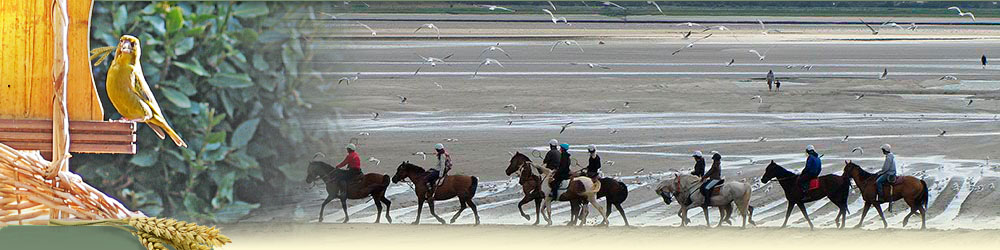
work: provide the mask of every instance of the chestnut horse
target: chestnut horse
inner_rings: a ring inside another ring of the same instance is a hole
[[[427,183],[428,173],[422,168],[408,162],[403,162],[398,167],[396,172],[392,177],[392,182],[397,183],[402,180],[407,178],[414,183],[414,189],[417,196],[418,204],[417,215],[416,220],[411,224],[418,224],[421,218],[422,206],[426,199],[431,213],[441,224],[447,224],[444,220],[435,213],[434,201],[439,200],[448,200],[457,196],[459,200],[460,207],[449,222],[454,223],[461,214],[467,207],[471,208],[475,217],[475,225],[480,225],[480,219],[477,208],[472,199],[476,192],[478,185],[478,178],[474,176],[456,175],[448,175],[435,190],[432,199],[427,199],[428,189]]]
[[[909,217],[919,212],[922,222],[921,229],[926,229],[925,217],[929,196],[927,184],[923,181],[912,176],[897,176],[897,182],[883,191],[889,193],[889,200],[877,200],[876,189],[876,180],[878,175],[867,172],[859,166],[850,161],[845,161],[844,175],[853,179],[862,195],[862,197],[865,202],[860,222],[853,228],[858,228],[862,226],[866,214],[871,206],[875,207],[883,222],[884,228],[888,228],[888,224],[881,209],[880,204],[886,202],[890,202],[903,199],[911,209],[910,213],[906,215],[902,223],[905,228]]]
[[[386,189],[389,185],[389,176],[383,174],[369,173],[363,175],[355,181],[349,183],[347,193],[347,199],[363,199],[371,196],[374,201],[378,212],[375,223],[379,223],[382,211],[382,203],[386,208],[385,217],[390,224],[392,221],[388,211],[391,203],[385,196]],[[319,217],[319,222],[323,222],[324,210],[326,205],[335,198],[340,198],[341,203],[345,216],[343,223],[346,223],[350,220],[347,211],[346,199],[338,195],[340,186],[334,178],[340,174],[336,171],[345,171],[334,167],[324,162],[315,160],[310,162],[307,172],[306,183],[311,183],[319,178],[324,181],[328,195],[321,206]]]
[[[540,221],[540,214],[541,204],[545,197],[540,189],[541,177],[534,174],[528,165],[531,161],[529,157],[519,152],[517,152],[512,155],[509,166],[505,170],[505,174],[509,176],[513,174],[518,174],[519,178],[519,183],[522,187],[522,192],[524,193],[524,197],[519,201],[517,206],[520,213],[526,220],[530,220],[530,216],[523,211],[522,206],[527,203],[534,201],[535,205],[536,219],[533,225],[537,225]]]
[[[850,184],[845,178],[837,175],[831,174],[820,176],[818,178],[820,184],[818,189],[807,191],[804,195],[797,181],[799,175],[791,172],[772,161],[767,166],[761,179],[762,183],[767,183],[772,179],[776,179],[779,183],[784,192],[785,197],[788,202],[788,206],[786,210],[786,215],[781,228],[785,227],[793,208],[797,205],[810,227],[810,229],[815,229],[811,221],[803,204],[827,198],[840,209],[834,221],[839,229],[846,226],[846,218],[848,211],[847,201],[848,199]]]

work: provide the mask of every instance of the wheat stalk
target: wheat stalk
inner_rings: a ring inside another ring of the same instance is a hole
[[[209,250],[216,246],[222,246],[227,243],[232,243],[231,239],[221,233],[217,228],[198,225],[194,223],[165,218],[139,217],[133,217],[122,219],[112,219],[85,221],[72,221],[50,220],[51,225],[75,226],[100,225],[118,227],[135,235],[143,246],[150,250],[159,250],[166,249],[164,245],[170,245],[179,250]]]

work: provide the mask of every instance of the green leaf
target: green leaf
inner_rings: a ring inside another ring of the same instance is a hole
[[[282,60],[285,65],[285,69],[288,74],[293,77],[297,77],[298,73],[298,58],[294,54],[293,50],[287,46],[283,46],[282,55]]]
[[[168,33],[172,33],[177,31],[184,26],[183,12],[181,8],[174,7],[169,10],[166,15],[166,29]]]
[[[206,207],[206,203],[194,193],[184,192],[183,206],[184,206],[186,211],[193,213],[201,213]]]
[[[244,18],[250,18],[265,15],[269,12],[265,2],[245,2],[235,6],[233,13],[234,16]]]
[[[259,53],[255,53],[252,60],[253,66],[255,68],[260,71],[264,71],[268,70],[270,66],[266,60],[264,60],[263,56]]]
[[[206,77],[209,76],[208,70],[207,72],[196,59],[191,63],[187,63],[178,61],[174,61],[173,64],[176,66],[189,71],[197,75]]]
[[[190,51],[194,46],[194,40],[192,37],[188,37],[179,42],[179,43],[175,44],[174,51],[174,55],[178,56],[183,55]]]
[[[232,195],[233,189],[233,185],[236,180],[236,172],[230,172],[219,178],[215,179],[215,182],[217,189],[215,197],[211,201],[212,206],[217,209],[223,206],[233,200]]]
[[[158,50],[148,50],[148,53],[147,51],[143,51],[142,56],[144,56],[143,60],[144,59],[148,59],[153,62],[157,64],[160,64],[164,62],[165,58]]]
[[[116,11],[114,15],[113,23],[113,28],[118,31],[124,30],[125,27],[124,27],[128,20],[128,13],[125,5],[119,5],[119,7]]]
[[[148,167],[152,166],[157,162],[158,156],[157,151],[153,150],[143,150],[138,152],[130,159],[129,163],[142,167]]]
[[[241,148],[247,145],[252,138],[253,138],[260,120],[259,118],[255,118],[244,122],[237,127],[234,131],[230,143],[230,147],[235,148]]]
[[[206,150],[215,150],[219,148],[220,148],[226,137],[227,132],[223,131],[219,131],[211,133],[204,139],[206,144],[204,148]]]
[[[162,35],[166,33],[165,22],[162,17],[158,16],[143,16],[142,19],[150,25],[156,33],[157,34]]]
[[[190,108],[191,104],[190,100],[188,96],[179,91],[169,87],[162,87],[161,90],[162,94],[169,100],[180,108]]]
[[[253,85],[251,78],[245,73],[240,74],[226,73],[217,73],[211,78],[207,81],[212,85],[217,87],[232,88],[243,88],[248,87]]]

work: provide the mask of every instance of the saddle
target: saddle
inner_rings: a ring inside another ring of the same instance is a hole
[[[820,183],[819,178],[814,178],[810,180],[809,185],[808,191],[811,191],[819,188],[820,187]]]

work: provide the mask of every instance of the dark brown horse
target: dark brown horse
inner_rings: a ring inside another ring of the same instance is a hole
[[[431,214],[442,224],[446,224],[445,220],[439,217],[435,212],[434,201],[439,200],[445,200],[458,197],[460,206],[459,210],[453,216],[449,223],[454,223],[467,206],[472,209],[475,217],[475,224],[480,225],[480,219],[477,208],[472,199],[476,192],[478,185],[478,178],[474,176],[454,175],[449,175],[445,177],[440,186],[436,187],[432,199],[426,199],[429,191],[427,184],[428,173],[422,168],[408,162],[403,162],[398,167],[396,172],[392,177],[392,182],[395,183],[407,178],[414,183],[414,187],[418,202],[417,217],[413,224],[419,224],[424,201],[427,200]]]
[[[386,189],[389,185],[389,176],[382,174],[368,173],[348,184],[347,199],[363,199],[368,197],[372,197],[375,203],[378,213],[375,223],[379,223],[382,211],[382,203],[386,208],[385,217],[390,224],[392,221],[389,210],[391,203],[385,196]],[[322,161],[311,161],[308,167],[306,179],[306,183],[311,183],[319,178],[324,181],[328,193],[327,197],[322,204],[319,216],[319,222],[323,222],[324,210],[326,205],[335,198],[340,198],[345,217],[342,223],[346,223],[350,220],[347,211],[346,199],[338,195],[340,186],[337,182],[334,177],[340,174],[336,171],[347,171],[338,169]]]
[[[536,214],[536,219],[533,225],[537,225],[540,221],[540,215],[541,203],[544,199],[544,195],[540,189],[541,177],[533,173],[529,165],[531,161],[529,157],[517,151],[512,157],[509,164],[504,173],[509,176],[518,172],[519,178],[519,183],[522,187],[522,192],[524,193],[524,197],[519,201],[517,206],[520,213],[526,220],[530,220],[530,216],[523,211],[522,206],[527,203],[534,201]]]
[[[853,179],[862,195],[865,204],[862,213],[861,220],[854,228],[858,228],[862,225],[869,208],[874,205],[881,218],[885,229],[888,225],[881,208],[880,204],[886,202],[890,202],[903,199],[911,209],[910,213],[906,215],[903,221],[903,226],[905,227],[910,216],[919,213],[922,221],[921,229],[926,229],[925,217],[929,196],[927,184],[923,181],[912,176],[898,176],[896,183],[884,190],[889,196],[887,200],[878,200],[876,193],[876,180],[878,175],[867,172],[859,166],[850,161],[845,161],[844,175]]]
[[[845,178],[837,175],[830,174],[817,177],[820,183],[819,188],[808,191],[804,194],[797,181],[799,175],[789,171],[772,161],[766,168],[761,180],[765,185],[772,179],[776,179],[779,183],[784,192],[785,197],[788,202],[785,219],[782,225],[783,229],[786,225],[793,208],[797,205],[812,230],[814,227],[803,204],[827,198],[840,209],[834,221],[839,229],[846,226],[846,218],[848,211],[847,203],[850,185],[849,181]]]

